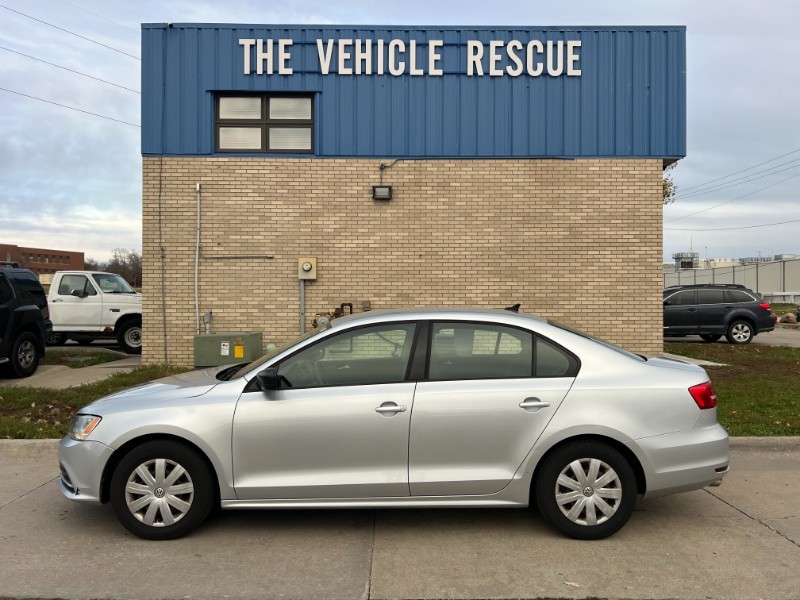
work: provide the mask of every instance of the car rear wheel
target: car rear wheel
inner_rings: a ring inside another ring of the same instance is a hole
[[[136,447],[121,460],[112,477],[110,492],[111,503],[119,520],[128,531],[144,539],[161,540],[179,538],[199,526],[211,512],[215,497],[211,471],[203,459],[192,449],[178,442],[170,441],[151,441]]]
[[[589,540],[602,539],[615,533],[628,521],[634,510],[637,492],[635,476],[631,466],[623,455],[609,445],[592,441],[579,441],[562,446],[546,457],[537,477],[535,495],[539,511],[548,522],[562,533],[572,538]]]
[[[31,376],[37,369],[42,353],[39,343],[33,333],[29,332],[23,332],[13,342],[9,356],[9,362],[8,366],[12,375],[19,378]]]
[[[721,338],[723,336],[720,334],[700,334],[701,339],[706,342],[711,343],[711,342],[715,342]]]
[[[752,326],[748,321],[742,320],[736,320],[730,324],[726,336],[727,340],[732,344],[747,344],[751,342],[754,335]]]

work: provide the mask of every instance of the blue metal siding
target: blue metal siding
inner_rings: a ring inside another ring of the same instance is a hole
[[[686,78],[685,27],[446,28],[436,27],[327,27],[177,24],[172,27],[144,24],[142,30],[142,151],[144,155],[209,155],[214,153],[214,93],[224,91],[313,93],[315,100],[315,155],[327,157],[684,157],[686,140]],[[328,76],[320,73],[316,39],[356,39],[417,41],[418,64],[427,66],[429,40],[442,40],[442,76],[397,76],[385,75],[337,75],[335,48]],[[580,76],[489,76],[485,55],[483,76],[466,76],[468,40],[483,41],[487,53],[489,40],[552,41],[580,40]],[[240,39],[292,39],[291,75],[244,75]]]

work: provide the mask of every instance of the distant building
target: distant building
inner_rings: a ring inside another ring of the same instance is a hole
[[[0,260],[16,262],[22,267],[29,269],[39,276],[52,274],[60,270],[84,270],[84,253],[52,249],[21,247],[14,245],[0,244]]]

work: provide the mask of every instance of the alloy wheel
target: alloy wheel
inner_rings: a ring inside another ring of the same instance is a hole
[[[18,363],[21,368],[28,369],[33,365],[36,354],[36,349],[32,341],[25,340],[20,345],[17,353]]]

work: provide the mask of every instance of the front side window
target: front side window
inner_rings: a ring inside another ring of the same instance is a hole
[[[428,377],[432,381],[505,378],[520,377],[532,377],[533,361],[533,333],[501,325],[473,323],[434,323],[432,329],[430,359]]]
[[[222,95],[217,97],[216,126],[216,150],[220,152],[274,152],[313,153],[313,104],[311,96],[254,95],[250,96],[236,96]]]
[[[668,297],[664,302],[665,305],[677,306],[680,305],[695,305],[695,291],[682,291]]]
[[[13,297],[12,291],[8,282],[3,274],[0,274],[0,305],[3,305],[9,302]]]
[[[360,328],[333,335],[301,351],[282,362],[277,369],[281,388],[299,388],[378,384],[402,382],[406,379],[416,327],[415,323],[393,323]]]
[[[58,290],[58,294],[67,296],[74,295],[74,292],[80,292],[80,295],[85,295],[92,296],[97,294],[94,288],[85,275],[64,275],[61,280]]]

